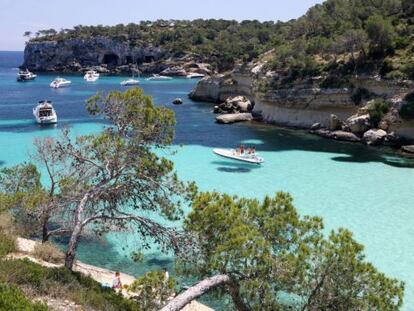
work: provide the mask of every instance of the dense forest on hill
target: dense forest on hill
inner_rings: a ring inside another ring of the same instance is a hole
[[[76,26],[72,29],[63,29],[59,32],[53,29],[39,31],[29,41],[34,42],[49,40],[65,40],[75,38],[88,38],[96,36],[105,36],[121,41],[128,41],[134,45],[143,45],[162,46],[177,55],[194,53],[214,65],[220,71],[231,69],[237,61],[249,62],[258,58],[264,53],[273,50],[270,57],[266,54],[270,69],[286,69],[290,78],[313,76],[319,75],[324,72],[339,73],[343,76],[348,74],[369,73],[380,74],[384,78],[399,79],[414,78],[414,59],[412,55],[414,44],[412,39],[414,32],[414,4],[412,0],[329,0],[311,8],[303,17],[286,22],[233,21],[219,20],[169,21],[159,20],[154,22],[143,21],[138,24],[131,23],[127,25],[105,26]],[[338,83],[329,79],[328,84]],[[24,34],[29,37],[31,32]]]
[[[329,0],[322,4],[314,6],[302,17],[296,20],[285,23],[279,28],[274,52],[270,63],[272,69],[289,68],[290,77],[305,76],[315,76],[325,72],[333,73],[343,78],[349,75],[355,75],[363,73],[378,75],[384,78],[397,79],[414,79],[414,59],[412,55],[414,46],[412,38],[414,34],[414,2],[409,0]],[[329,86],[333,86],[340,83],[331,77],[324,82]]]

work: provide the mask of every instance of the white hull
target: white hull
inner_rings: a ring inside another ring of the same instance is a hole
[[[92,71],[87,71],[85,75],[84,74],[84,79],[88,82],[94,82],[98,80],[100,76],[100,74],[95,71],[91,70]]]
[[[95,76],[91,76],[86,78],[85,77],[86,82],[95,82],[100,78]]]
[[[165,76],[155,75],[146,79],[148,81],[163,81],[172,80],[172,77]]]
[[[51,82],[50,87],[53,88],[57,89],[58,88],[69,87],[71,85],[71,81],[59,78]]]
[[[42,118],[35,115],[36,122],[41,125],[56,124],[58,121],[56,116],[54,117],[52,117]]]
[[[37,123],[41,125],[56,124],[58,120],[57,115],[50,101],[42,101],[34,108],[33,109],[33,114],[35,119]]]
[[[238,153],[233,149],[230,150],[226,149],[213,149],[213,152],[218,155],[224,157],[239,161],[248,162],[246,163],[260,164],[264,162],[264,159],[256,155],[249,155],[247,154],[241,155]]]
[[[122,81],[120,84],[123,86],[130,86],[139,85],[140,82],[138,80],[130,79],[128,80]]]

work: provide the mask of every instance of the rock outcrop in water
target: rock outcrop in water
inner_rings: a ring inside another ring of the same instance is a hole
[[[252,121],[253,119],[253,115],[250,113],[234,113],[230,114],[223,114],[216,117],[216,121],[219,123],[224,124],[229,124],[239,122]]]
[[[185,55],[181,57],[176,57],[171,53],[161,47],[148,46],[144,45],[136,45],[131,41],[124,41],[106,37],[99,36],[85,39],[81,38],[75,38],[58,41],[28,42],[25,49],[23,67],[36,71],[67,72],[80,72],[90,68],[94,69],[102,73],[116,73],[138,71],[149,74],[156,73],[162,73],[166,75],[182,76],[192,72],[197,72],[210,75],[211,71],[209,65],[197,62],[197,58],[190,55]]]

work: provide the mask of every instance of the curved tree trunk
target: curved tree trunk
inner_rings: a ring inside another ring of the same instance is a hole
[[[77,224],[74,229],[71,236],[67,249],[65,256],[65,267],[71,270],[72,270],[76,254],[77,248],[82,231],[83,228],[82,228],[81,224]]]
[[[209,291],[217,287],[225,285],[230,283],[231,281],[230,277],[226,275],[218,275],[206,279],[189,288],[185,291],[178,295],[159,311],[177,311],[183,308],[192,301],[208,292]]]
[[[49,239],[49,231],[48,227],[50,216],[50,211],[48,206],[46,211],[44,211],[44,212],[41,219],[42,219],[42,243],[44,243],[48,241]]]
[[[81,237],[82,231],[87,222],[82,222],[82,215],[88,201],[90,197],[90,193],[88,191],[85,195],[80,202],[76,210],[75,215],[75,225],[73,230],[71,236],[67,249],[65,257],[65,267],[72,270],[80,237]]]

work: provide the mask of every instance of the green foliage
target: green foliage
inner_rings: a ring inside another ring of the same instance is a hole
[[[34,256],[47,262],[58,264],[62,264],[64,260],[64,255],[60,249],[50,242],[46,242],[42,243],[38,243],[35,247],[33,253]]]
[[[0,279],[10,285],[28,288],[32,294],[36,296],[46,296],[57,297],[61,299],[67,299],[81,305],[87,310],[113,310],[140,311],[142,310],[137,303],[124,298],[120,295],[116,294],[112,289],[104,288],[97,282],[90,278],[79,273],[72,272],[65,268],[47,268],[26,260],[5,260],[0,262]]]
[[[143,276],[135,280],[127,289],[135,294],[133,294],[135,300],[139,301],[140,306],[145,310],[151,311],[152,310],[156,311],[168,301],[166,300],[175,294],[175,283],[174,279],[170,277],[167,280],[163,271],[152,271],[147,273]]]
[[[376,52],[383,53],[390,49],[394,47],[395,33],[391,22],[384,17],[379,15],[373,15],[368,18],[366,28],[367,33],[372,45],[374,46],[374,51]]]
[[[16,239],[14,236],[7,234],[4,233],[0,231],[0,259],[1,261],[1,257],[13,252],[16,250]]]
[[[3,211],[18,207],[25,207],[30,208],[38,204],[42,199],[42,192],[40,180],[40,174],[38,171],[36,166],[30,163],[26,163],[12,167],[4,168],[0,169],[0,211]]]
[[[35,303],[28,300],[18,288],[14,286],[10,286],[4,283],[0,283],[0,310],[7,310],[42,311],[46,311],[48,310],[47,306],[41,303]]]
[[[381,99],[376,99],[373,103],[369,105],[368,110],[368,112],[370,116],[371,122],[375,125],[373,126],[377,126],[384,116],[388,112],[390,108],[390,104],[387,102]]]
[[[344,87],[346,86],[348,81],[336,75],[329,75],[321,82],[320,86],[323,88],[339,88]]]
[[[359,88],[359,87],[355,89],[354,90],[351,96],[352,101],[357,105],[362,104],[360,103],[364,100],[369,100],[373,95],[370,91],[364,88]]]
[[[414,119],[414,92],[410,92],[412,93],[407,94],[405,98],[406,103],[402,106],[400,110],[400,114],[403,119],[408,119],[406,120]]]
[[[386,277],[365,261],[362,246],[353,240],[351,233],[345,230],[334,231],[327,240],[322,233],[323,226],[321,219],[313,217],[300,217],[292,203],[292,198],[287,193],[279,193],[273,198],[267,197],[262,201],[229,196],[216,193],[201,193],[194,201],[193,210],[185,221],[185,228],[190,236],[194,237],[195,246],[184,252],[180,264],[181,273],[202,278],[219,274],[226,274],[231,277],[232,282],[227,287],[217,290],[222,294],[229,294],[235,304],[242,305],[252,310],[284,310],[287,304],[292,305],[293,309],[299,308],[305,310],[329,310],[333,306],[338,310],[397,310],[401,307],[404,287],[402,283]],[[289,295],[288,301],[280,299],[282,293]]]

